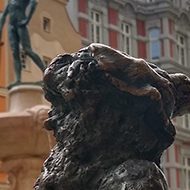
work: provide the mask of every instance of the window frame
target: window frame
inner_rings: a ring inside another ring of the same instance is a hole
[[[23,71],[29,71],[30,69],[29,65],[28,58],[27,54],[22,50],[20,50],[20,55],[21,67]]]
[[[184,114],[182,117],[182,128],[189,130],[190,130],[190,114]]]
[[[120,36],[121,50],[125,52],[130,55],[132,53],[132,49],[131,36],[131,29],[130,25],[124,22],[122,22],[120,26],[120,30],[121,30]],[[126,31],[126,27],[128,27],[128,32]],[[128,40],[128,44],[127,42]]]
[[[187,59],[186,44],[186,39],[184,35],[177,33],[176,36],[176,47],[178,59],[178,63],[183,66],[186,67],[187,67]],[[182,57],[181,53],[182,51],[180,50],[183,50],[184,54]],[[183,40],[183,45],[181,42],[181,37]]]
[[[98,43],[102,43],[103,36],[101,35],[103,34],[102,31],[102,17],[101,13],[95,10],[91,10],[90,13],[90,20],[91,18],[90,27],[90,38],[91,42]],[[99,32],[99,34],[96,33]],[[98,20],[96,19],[99,18]]]
[[[150,57],[151,61],[156,61],[160,59],[161,55],[161,50],[160,35],[160,29],[158,28],[151,28],[149,31],[149,37],[150,51]],[[153,54],[152,52],[153,50],[152,46],[154,46],[152,44],[156,42],[158,42],[158,47],[159,45],[158,50],[159,48],[159,53],[158,57],[155,57],[154,59]],[[152,37],[151,32],[152,31],[154,30],[157,30],[158,32],[158,36],[156,37]]]
[[[155,0],[146,0],[147,3],[151,3],[155,2]]]
[[[183,163],[182,176],[183,182],[182,180],[183,188],[185,190],[190,190],[190,155],[188,156],[183,156]]]
[[[43,26],[43,31],[48,32],[46,33],[50,33],[51,29],[51,19],[47,17],[43,17],[43,24],[42,22]],[[45,20],[46,22],[46,27],[45,24]]]
[[[48,67],[52,60],[52,59],[46,56],[43,56],[43,62],[46,68],[47,67]],[[47,64],[46,65],[46,63],[47,63]]]

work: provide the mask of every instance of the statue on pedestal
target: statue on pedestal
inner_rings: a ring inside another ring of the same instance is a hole
[[[45,69],[45,67],[39,56],[34,52],[31,48],[30,40],[28,31],[27,26],[34,12],[37,5],[38,0],[8,0],[8,3],[0,19],[0,39],[1,41],[2,29],[3,27],[5,22],[6,16],[9,14],[8,36],[11,48],[13,55],[14,62],[14,66],[16,78],[15,82],[10,85],[10,87],[19,84],[21,81],[21,71],[22,67],[20,57],[20,49],[19,45],[21,44],[24,52],[29,56],[40,69],[43,72]],[[27,17],[26,14],[26,10],[29,5],[29,11]]]
[[[182,74],[169,74],[155,65],[147,62],[142,59],[138,59],[116,50],[102,44],[92,44],[87,47],[82,49],[78,53],[60,55],[52,61],[49,67],[45,70],[44,79],[44,86],[45,98],[52,103],[52,106],[45,124],[46,130],[53,130],[57,144],[52,150],[49,157],[44,163],[42,171],[34,187],[34,190],[147,190],[168,190],[167,182],[160,168],[160,158],[164,150],[168,148],[173,142],[175,137],[176,132],[171,120],[174,117],[190,112],[190,79],[186,76]]]

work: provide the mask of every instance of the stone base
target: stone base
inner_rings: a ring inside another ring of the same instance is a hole
[[[9,184],[0,184],[0,190],[31,190],[33,187],[33,185],[40,173],[42,165],[44,161],[48,156],[51,149],[55,145],[55,141],[52,132],[46,131],[43,127],[44,120],[48,117],[49,106],[44,104],[45,101],[42,88],[40,85],[28,84],[21,84],[12,87],[9,91],[9,108],[8,112],[0,113],[0,160],[2,163],[1,169],[8,175]]]
[[[2,166],[2,170],[8,174],[8,176],[10,184],[6,186],[4,186],[5,190],[7,189],[5,188],[9,188],[9,190],[30,190],[32,189],[35,182],[40,173],[44,160],[45,159],[41,158],[30,157],[28,158],[23,158],[11,160],[3,162]]]
[[[25,110],[26,109],[30,108],[34,106],[43,104],[43,91],[41,86],[37,85],[20,85],[13,87],[9,92],[9,112],[21,112]]]
[[[0,161],[2,161],[1,169],[8,175],[8,179],[10,183],[8,187],[10,187],[9,190],[31,190],[33,187],[33,185],[40,173],[42,165],[44,161],[48,156],[51,149],[55,144],[55,140],[53,136],[52,132],[46,131],[43,127],[43,122],[48,116],[49,107],[45,105],[38,105],[31,108],[29,108],[21,112],[14,113],[8,112],[0,113]],[[21,92],[21,96],[11,96],[12,100],[17,100],[20,98],[20,100],[24,92]],[[19,109],[25,109],[22,105]],[[23,97],[25,103],[27,98]],[[0,185],[0,190],[7,190],[1,188]],[[13,111],[18,110],[17,108]]]

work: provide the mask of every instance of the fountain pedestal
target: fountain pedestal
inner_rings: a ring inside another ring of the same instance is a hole
[[[4,113],[0,114],[0,157],[2,164],[1,168],[3,172],[7,173],[10,184],[10,190],[31,190],[35,181],[39,174],[41,170],[42,164],[49,154],[50,150],[54,144],[54,138],[52,134],[48,132],[43,128],[43,124],[44,120],[48,117],[49,106],[43,104],[43,92],[40,86],[21,85],[12,88],[9,93],[10,93],[10,98],[9,111]]]
[[[9,91],[9,112],[20,112],[24,110],[32,107],[36,105],[40,105],[43,104],[43,91],[41,86],[35,85],[18,85],[20,86],[16,86]]]

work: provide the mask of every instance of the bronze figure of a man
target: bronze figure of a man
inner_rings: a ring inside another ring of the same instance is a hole
[[[14,62],[14,66],[16,77],[16,81],[12,84],[19,84],[21,80],[21,69],[22,69],[20,57],[20,52],[19,45],[21,44],[24,51],[34,62],[41,70],[43,72],[45,68],[45,67],[39,56],[33,51],[32,50],[28,31],[27,26],[34,12],[38,2],[38,0],[8,0],[8,3],[5,9],[2,14],[1,18],[0,19],[0,40],[2,33],[2,29],[5,23],[6,17],[9,14],[8,36],[11,48],[13,55]],[[29,8],[28,15],[26,15],[26,10],[29,5]]]

